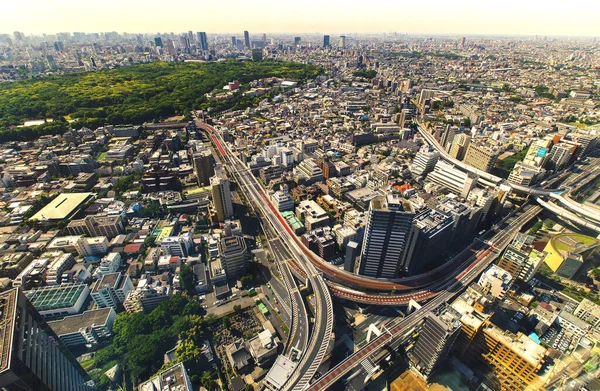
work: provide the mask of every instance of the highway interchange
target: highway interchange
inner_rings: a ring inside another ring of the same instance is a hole
[[[360,363],[380,352],[382,348],[409,335],[421,322],[429,311],[450,300],[485,270],[510,242],[516,233],[543,209],[539,206],[526,205],[507,216],[482,236],[491,238],[485,241],[477,240],[442,267],[422,275],[407,279],[387,280],[367,278],[343,271],[320,258],[308,250],[293,233],[279,212],[273,207],[267,194],[249,169],[240,161],[220,135],[212,126],[202,123],[201,127],[209,133],[227,167],[260,218],[270,249],[276,260],[289,294],[292,312],[292,325],[285,353],[289,355],[293,346],[300,352],[297,367],[285,386],[285,390],[324,390],[345,376]],[[331,294],[355,302],[379,305],[406,305],[411,301],[426,302],[423,308],[393,322],[386,328],[386,332],[375,338],[311,384],[311,380],[322,362],[331,339],[333,316]],[[315,320],[310,334],[306,307],[292,273],[312,289],[315,295]],[[555,190],[535,190],[547,196]],[[484,176],[484,180],[492,180],[488,176]],[[401,294],[389,294],[394,290]]]

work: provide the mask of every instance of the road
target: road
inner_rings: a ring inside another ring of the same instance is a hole
[[[400,340],[409,336],[415,328],[422,322],[429,312],[433,310],[441,304],[448,302],[457,295],[486,269],[496,258],[500,253],[502,248],[506,247],[521,228],[541,211],[541,206],[525,206],[519,216],[514,216],[510,221],[510,226],[506,229],[499,232],[490,240],[491,247],[477,256],[475,262],[459,274],[455,281],[443,283],[438,287],[442,293],[439,294],[421,308],[403,318],[393,322],[384,328],[385,332],[372,340],[329,371],[312,384],[307,390],[314,391],[325,390],[342,378],[363,361],[372,357],[394,341]]]
[[[298,240],[279,212],[274,208],[264,190],[256,178],[237,156],[231,152],[227,144],[213,127],[203,123],[199,126],[209,132],[223,160],[228,164],[227,168],[244,191],[245,195],[264,224],[263,229],[267,226],[271,227],[294,258],[286,263],[294,262],[302,268],[314,292],[316,303],[314,328],[307,347],[304,351],[294,372],[285,385],[284,389],[302,390],[311,380],[324,357],[331,339],[333,324],[333,306],[331,296],[322,276],[313,265],[308,256],[310,252]],[[294,288],[290,286],[290,293],[295,294]],[[292,315],[294,329],[294,321],[299,318]],[[282,273],[288,268],[282,267]],[[292,305],[292,309],[298,307]]]

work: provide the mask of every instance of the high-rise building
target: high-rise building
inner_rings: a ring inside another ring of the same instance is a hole
[[[439,152],[431,150],[429,146],[423,145],[417,153],[410,167],[410,171],[415,175],[420,176],[426,175],[434,169],[436,164],[439,159]]]
[[[440,139],[440,145],[447,151],[449,151],[453,142],[455,135],[455,129],[449,125],[445,128],[445,129]]]
[[[450,155],[455,158],[459,160],[463,160],[466,151],[470,143],[471,137],[464,133],[460,133],[454,137],[452,145],[450,149]]]
[[[575,149],[573,145],[565,144],[558,144],[553,146],[550,152],[549,157],[549,164],[551,169],[558,169],[563,167],[567,165],[571,159],[574,153]]]
[[[377,197],[371,201],[369,209],[359,269],[359,274],[372,277],[393,278],[404,268],[402,264],[415,215],[414,207],[408,201],[395,194]]]
[[[347,48],[346,47],[346,36],[342,36],[344,35],[340,36],[340,47],[343,49]]]
[[[440,365],[447,356],[461,330],[461,326],[460,319],[462,315],[451,307],[447,307],[439,316],[431,312],[427,316],[420,332],[419,338],[409,356],[414,365],[420,372],[424,376],[429,377]]]
[[[498,153],[490,148],[482,145],[477,145],[470,143],[466,151],[465,156],[463,161],[467,164],[471,166],[486,172],[490,172],[493,168],[495,164],[498,157]]]
[[[208,50],[208,43],[207,39],[206,32],[198,32],[197,35],[197,39],[199,48],[204,51]]]
[[[294,38],[294,46],[298,46],[299,45],[301,41],[301,37],[297,37],[299,36],[295,37]]]
[[[10,391],[38,391],[67,390],[81,391],[94,389],[88,375],[59,338],[25,296],[20,292],[19,287],[0,293],[0,389]]]
[[[412,230],[407,241],[407,245],[401,272],[412,275],[423,272],[427,269],[429,265],[437,261],[433,266],[439,266],[441,260],[443,261],[441,254],[449,248],[454,222],[451,216],[438,210],[428,209],[414,217]]]
[[[248,50],[250,47],[250,40],[249,33],[248,31],[244,31],[244,40],[245,46]]]
[[[248,262],[247,249],[244,238],[240,236],[223,237],[218,244],[218,250],[221,263],[227,274],[228,278],[232,278],[234,279],[242,276],[248,268]]]
[[[237,38],[234,36],[231,37],[232,42],[232,46],[235,48],[237,45]]]
[[[229,181],[223,174],[219,174],[212,177],[210,181],[213,201],[217,216],[218,222],[223,222],[233,216],[233,208]]]
[[[155,37],[154,39],[155,45],[159,47],[163,47],[163,45],[162,38],[160,37]]]
[[[426,89],[422,89],[419,98],[419,104],[422,105],[426,102],[424,101],[430,100],[435,96],[435,92],[434,90]]]
[[[204,149],[193,154],[193,164],[198,181],[199,185],[207,186],[210,182],[210,178],[214,175],[214,160],[212,154],[209,149]]]
[[[330,36],[328,35],[324,35],[323,43],[323,47],[325,48],[330,47]]]

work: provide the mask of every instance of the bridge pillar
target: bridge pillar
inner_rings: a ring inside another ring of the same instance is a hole
[[[366,340],[368,344],[371,340],[372,335],[375,334],[377,337],[381,335],[381,331],[373,324],[370,324],[368,329],[367,338]]]
[[[421,308],[421,305],[417,302],[411,299],[409,302],[407,311],[407,315],[409,315],[415,310],[417,310]]]

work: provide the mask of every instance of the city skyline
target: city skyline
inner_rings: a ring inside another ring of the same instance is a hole
[[[189,0],[176,0],[170,3],[170,8],[164,8],[161,3],[136,0],[125,3],[113,0],[92,4],[86,4],[70,0],[62,0],[59,5],[38,0],[30,0],[4,4],[4,11],[0,17],[3,33],[23,31],[27,34],[57,33],[67,31],[95,32],[112,31],[136,33],[155,33],[159,31],[209,31],[213,34],[247,30],[254,33],[325,33],[334,34],[389,33],[394,32],[412,34],[451,35],[506,35],[595,36],[600,35],[595,25],[594,17],[600,10],[600,4],[582,0],[576,0],[566,5],[536,1],[524,3],[513,0],[490,4],[468,0],[464,0],[450,4],[436,0],[424,7],[414,4],[401,4],[385,0],[380,0],[370,8],[387,10],[376,17],[366,17],[363,9],[337,1],[325,3],[309,0],[300,7],[280,4],[271,0],[263,1],[261,9],[249,9],[247,3],[237,0],[225,7],[218,4],[209,4],[201,7]],[[181,12],[189,8],[197,8],[202,19],[182,23],[180,19]]]

